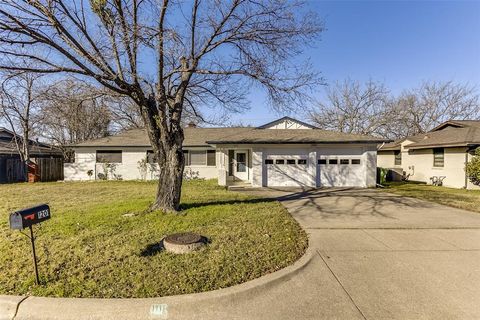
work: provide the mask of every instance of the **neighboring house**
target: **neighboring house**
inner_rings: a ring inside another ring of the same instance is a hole
[[[39,181],[52,181],[63,180],[63,155],[61,151],[41,142],[30,140],[29,145],[30,156],[32,163],[31,167],[35,167]],[[4,128],[0,127],[0,183],[5,183],[22,182],[26,181],[25,172],[25,165],[21,160],[16,145],[15,134],[11,131]],[[17,136],[17,142],[21,143],[24,138]]]
[[[183,145],[186,161],[185,174],[187,178],[216,178],[220,185],[245,184],[257,187],[266,186],[294,186],[325,187],[338,186],[371,187],[376,186],[376,162],[377,146],[385,140],[369,136],[347,134],[322,130],[300,121],[285,117],[256,128],[248,127],[200,128],[190,126],[184,129],[185,140]],[[103,178],[132,179],[152,179],[156,177],[157,168],[146,132],[142,130],[131,130],[118,135],[85,142],[75,145],[75,164],[65,164],[65,180],[83,180]]]
[[[392,169],[392,172],[398,172],[397,177],[402,177],[409,180],[425,182],[431,184],[436,181],[441,181],[444,186],[469,189],[478,188],[469,181],[465,173],[465,164],[472,158],[474,150],[480,146],[480,121],[468,120],[453,120],[443,123],[427,133],[409,137],[381,146],[378,152],[377,167]]]

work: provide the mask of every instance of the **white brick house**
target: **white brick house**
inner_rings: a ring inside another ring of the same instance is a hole
[[[376,183],[376,167],[377,145],[385,140],[369,136],[346,134],[318,129],[306,123],[287,117],[285,117],[256,128],[246,127],[205,128],[185,127],[184,151],[186,156],[185,177],[216,178],[221,186],[239,183],[260,187],[265,186],[297,186],[320,187],[345,186],[360,187],[373,187]],[[132,130],[122,134],[81,143],[75,146],[75,163],[65,165],[65,180],[83,180],[103,178],[106,172],[109,178],[134,179],[154,179],[158,170],[151,153],[151,149],[146,132],[142,130]]]

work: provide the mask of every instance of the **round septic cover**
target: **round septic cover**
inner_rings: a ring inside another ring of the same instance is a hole
[[[184,232],[186,233],[179,233],[170,235],[165,238],[165,242],[166,241],[170,243],[182,245],[186,245],[195,243],[203,241],[202,240],[202,236],[199,235],[194,233],[188,232]]]

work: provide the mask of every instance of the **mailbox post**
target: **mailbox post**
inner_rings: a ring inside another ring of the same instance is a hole
[[[35,239],[33,231],[33,225],[37,224],[50,219],[51,215],[49,206],[46,203],[41,205],[21,210],[11,213],[9,218],[10,224],[10,228],[13,230],[22,230],[26,228],[30,228],[30,237],[32,248],[34,267],[36,284],[39,285],[39,277],[36,254],[35,245]]]

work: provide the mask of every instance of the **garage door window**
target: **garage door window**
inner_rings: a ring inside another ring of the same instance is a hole
[[[266,165],[271,164],[273,164],[273,160],[271,159],[266,159],[265,162]]]
[[[338,159],[329,159],[329,162],[327,163],[332,164],[336,164],[334,165],[338,164]]]
[[[352,159],[351,162],[352,165],[360,165],[361,161],[360,163],[360,159]]]
[[[287,164],[292,165],[296,164],[295,163],[295,160],[293,159],[287,159],[286,162],[287,160]]]
[[[307,164],[307,160],[305,159],[299,159],[298,162],[299,165],[306,165]]]
[[[321,165],[326,165],[327,164],[327,160],[325,159],[318,159],[318,164]]]
[[[277,159],[276,161],[275,159],[275,164],[283,164],[281,165],[285,164],[285,160],[283,159]]]
[[[348,165],[349,163],[349,159],[340,159],[340,164],[343,165]]]

